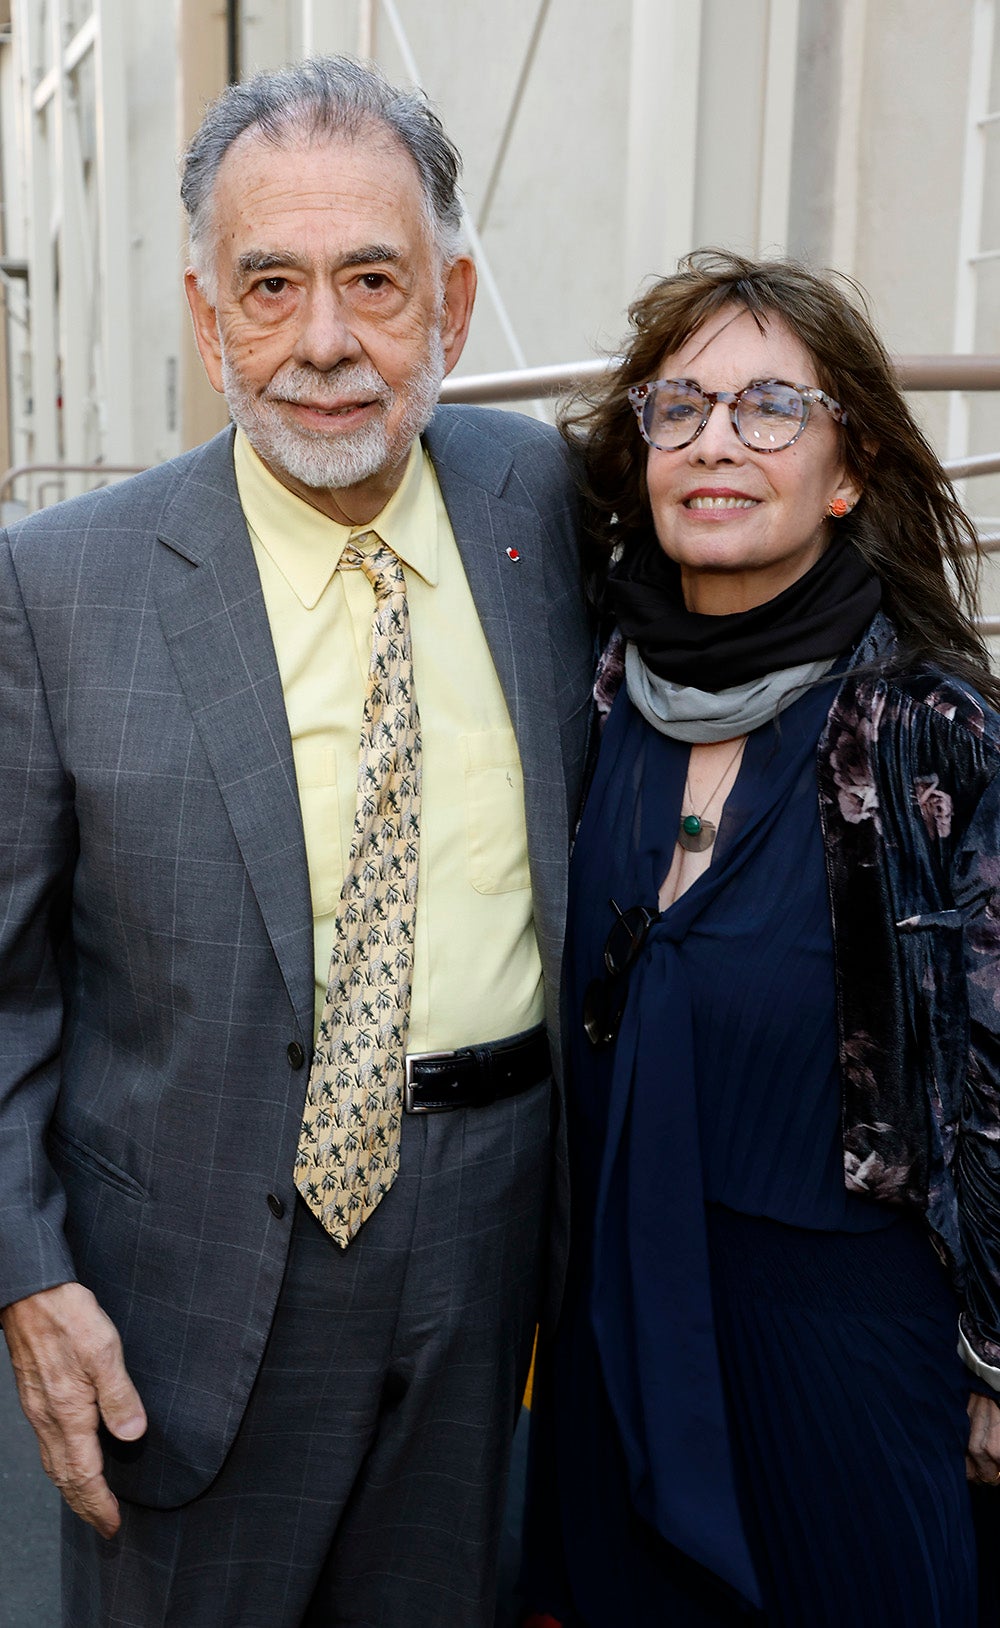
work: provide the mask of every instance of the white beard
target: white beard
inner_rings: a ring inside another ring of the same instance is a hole
[[[312,489],[336,490],[354,487],[403,460],[433,414],[446,366],[441,335],[436,329],[429,335],[428,354],[406,382],[405,411],[390,437],[386,416],[398,397],[369,363],[345,363],[328,372],[287,362],[279,368],[262,394],[249,387],[224,350],[221,361],[224,392],[232,417],[262,460],[271,468]],[[349,433],[337,435],[289,424],[282,415],[280,401],[308,400],[313,403],[345,394],[376,400],[383,411]]]

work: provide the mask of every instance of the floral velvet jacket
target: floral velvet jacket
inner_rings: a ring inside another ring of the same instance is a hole
[[[886,673],[896,644],[890,623],[879,613],[869,628],[839,688],[818,746],[818,785],[834,934],[846,1186],[878,1200],[920,1207],[962,1300],[960,1347],[967,1363],[988,1385],[1000,1390],[1000,717],[963,682],[932,670]],[[599,711],[621,681],[621,637],[615,634],[597,682]]]
[[[962,1298],[962,1353],[979,1377],[1000,1389],[1000,717],[963,683],[934,671],[886,676],[869,670],[891,658],[895,639],[881,614],[874,620],[834,701],[818,751],[819,794],[833,916],[842,1076],[845,1177],[848,1188],[887,1201],[920,1206]]]

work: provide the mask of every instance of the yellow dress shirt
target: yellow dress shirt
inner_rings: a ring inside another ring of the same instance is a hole
[[[234,447],[237,484],[260,575],[290,727],[302,815],[313,908],[317,1022],[324,1002],[333,938],[333,915],[347,865],[355,813],[360,729],[370,653],[374,592],[362,571],[336,571],[346,541],[372,528],[403,562],[410,615],[416,693],[421,725],[423,773],[416,937],[408,1051],[445,1050],[501,1038],[540,1023],[544,1013],[541,968],[533,922],[520,760],[507,708],[430,459],[417,442],[399,488],[370,527],[347,527],[332,521],[280,484],[238,431]]]

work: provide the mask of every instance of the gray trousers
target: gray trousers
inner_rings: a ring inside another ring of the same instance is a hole
[[[198,1498],[174,1511],[122,1504],[122,1529],[108,1542],[67,1511],[63,1531],[63,1628],[492,1628],[499,1539],[514,1425],[524,1384],[538,1305],[549,1172],[550,1085],[487,1108],[404,1118],[400,1176],[346,1252],[336,1247],[301,1203],[294,1218],[288,1264],[265,1356],[233,1446],[215,1482]]]

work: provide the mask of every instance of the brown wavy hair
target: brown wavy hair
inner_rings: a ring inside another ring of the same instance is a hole
[[[663,357],[680,349],[703,324],[728,306],[744,307],[763,330],[768,319],[778,317],[809,351],[817,370],[817,383],[845,408],[848,422],[840,428],[845,466],[863,494],[851,513],[837,524],[881,578],[884,609],[896,628],[903,662],[926,661],[968,680],[995,705],[1000,705],[1000,682],[991,675],[986,647],[973,622],[977,607],[981,557],[975,530],[957,500],[945,470],[907,407],[888,354],[871,324],[863,291],[847,277],[815,271],[788,259],[757,261],[717,249],[702,249],[683,259],[676,274],[654,281],[629,307],[632,332],[619,361],[597,388],[574,398],[559,417],[565,438],[582,453],[587,517],[587,565],[592,596],[599,607],[611,549],[620,544],[625,551],[650,530],[651,518],[645,475],[645,451],[627,395],[628,386],[656,378]]]

